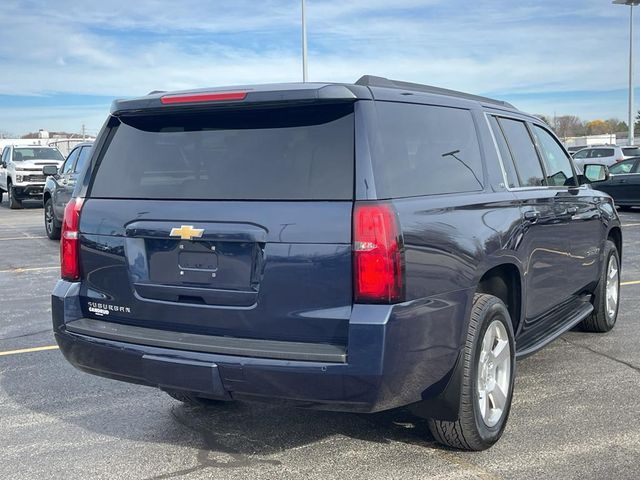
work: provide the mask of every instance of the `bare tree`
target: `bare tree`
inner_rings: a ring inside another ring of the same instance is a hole
[[[554,126],[557,135],[562,138],[577,136],[582,136],[586,134],[585,126],[578,116],[570,115],[564,115],[562,116],[556,117]]]

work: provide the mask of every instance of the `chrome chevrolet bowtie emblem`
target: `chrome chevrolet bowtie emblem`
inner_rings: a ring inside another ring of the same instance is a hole
[[[182,225],[179,228],[175,227],[171,229],[170,236],[173,237],[179,237],[183,240],[190,240],[194,238],[201,238],[204,232],[204,229],[197,229],[190,225]]]

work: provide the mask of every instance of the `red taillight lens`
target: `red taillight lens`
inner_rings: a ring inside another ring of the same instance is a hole
[[[76,281],[80,278],[79,255],[79,238],[78,240],[80,214],[83,202],[83,198],[73,198],[65,207],[61,236],[61,277],[66,280],[72,281]]]
[[[402,301],[404,294],[403,249],[402,242],[395,210],[391,205],[382,203],[361,203],[354,206],[353,222],[354,300],[358,303],[392,303]]]
[[[161,97],[161,103],[164,104],[189,103],[224,101],[243,100],[247,97],[247,92],[210,92],[208,93],[204,93],[169,95]]]

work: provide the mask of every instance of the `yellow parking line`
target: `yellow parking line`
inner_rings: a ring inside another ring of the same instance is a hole
[[[622,227],[629,227],[636,226],[640,226],[640,223],[630,223],[628,224],[622,224]]]
[[[5,356],[26,353],[44,351],[51,350],[55,350],[59,348],[57,345],[49,345],[47,346],[35,347],[16,350],[4,351],[0,351],[0,356]]]
[[[623,282],[620,284],[621,286],[634,285],[640,284],[640,280],[635,280],[637,281],[631,281]]]
[[[56,266],[37,267],[29,268],[19,268],[4,270],[0,270],[0,273],[18,273],[34,271],[52,270],[60,268],[60,267],[56,265]]]

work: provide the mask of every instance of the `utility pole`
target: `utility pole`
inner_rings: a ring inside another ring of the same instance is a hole
[[[85,124],[82,124],[82,139],[84,142],[86,137],[85,133],[86,129],[85,131]]]
[[[640,0],[614,0],[612,4],[625,5],[630,6],[629,27],[629,88],[628,123],[628,145],[633,145],[635,136],[634,133],[635,110],[634,105],[634,73],[633,50],[634,43],[633,38],[633,7],[640,5]]]
[[[305,6],[306,2],[305,0],[301,0],[302,10],[302,56],[303,78],[303,82],[307,82],[308,80],[307,53],[307,36],[306,23]]]
[[[629,103],[628,107],[629,111],[628,113],[629,117],[629,132],[628,145],[633,145],[635,137],[634,132],[635,115],[634,114],[634,90],[633,69],[634,69],[633,54],[633,3],[630,6],[630,31],[629,54]]]

